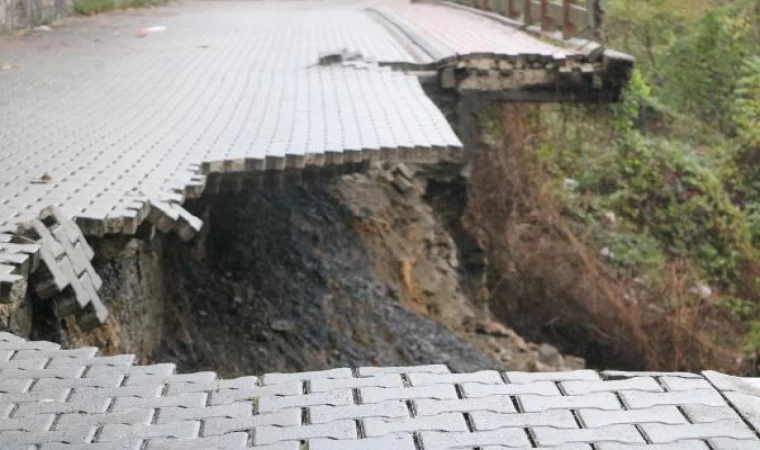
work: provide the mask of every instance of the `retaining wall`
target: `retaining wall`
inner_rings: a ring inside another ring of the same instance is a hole
[[[64,17],[73,11],[73,0],[0,0],[0,32],[4,32],[32,27],[47,23]]]

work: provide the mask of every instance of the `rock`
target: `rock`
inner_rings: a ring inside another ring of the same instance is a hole
[[[466,332],[470,333],[474,333],[476,330],[477,325],[475,317],[471,316],[467,316],[462,319],[461,323],[462,329]]]
[[[710,286],[704,282],[700,282],[689,291],[698,296],[703,300],[707,300],[712,296],[713,292]]]
[[[142,30],[146,33],[148,33],[163,32],[167,30],[167,26],[154,26],[146,28]]]
[[[400,176],[396,176],[393,180],[392,184],[399,192],[403,194],[407,194],[414,189],[414,185],[410,181],[405,178]]]
[[[239,296],[235,296],[233,299],[233,302],[238,305],[240,305],[244,303],[244,302],[243,298]]]
[[[414,173],[406,164],[402,163],[397,163],[399,164],[395,167],[393,171],[394,175],[400,175],[407,179],[411,181],[414,177]]]
[[[540,345],[538,352],[539,362],[549,366],[555,367],[559,367],[563,365],[564,361],[562,356],[556,348],[548,344],[545,343]]]
[[[476,332],[487,335],[491,336],[502,337],[510,337],[510,332],[515,333],[503,325],[497,322],[490,321],[488,322],[481,322],[476,325]]]
[[[603,215],[602,219],[602,223],[606,226],[614,226],[616,223],[616,216],[614,212],[608,211]]]
[[[586,368],[586,363],[585,359],[570,355],[566,355],[568,356],[564,356],[565,368],[569,370],[581,370]]]
[[[293,332],[295,329],[295,323],[289,320],[279,319],[277,320],[273,320],[270,326],[272,330],[280,332]]]

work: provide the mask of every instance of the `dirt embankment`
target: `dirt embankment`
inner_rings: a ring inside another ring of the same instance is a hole
[[[107,239],[97,242],[96,266],[106,282],[103,293],[113,314],[107,326],[83,334],[71,320],[50,320],[39,332],[71,345],[97,345],[109,352],[136,352],[143,362],[176,362],[182,370],[212,369],[227,377],[277,371],[300,371],[344,366],[446,363],[455,370],[499,369],[520,370],[559,370],[583,367],[582,359],[561,356],[553,346],[528,343],[512,330],[494,320],[484,300],[487,260],[484,251],[462,223],[467,204],[467,184],[460,166],[407,167],[374,165],[363,172],[337,176],[317,182],[207,197],[186,206],[207,222],[202,236],[188,245],[171,236],[153,236],[144,229],[136,239]]]

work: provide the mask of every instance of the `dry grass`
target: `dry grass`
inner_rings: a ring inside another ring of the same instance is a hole
[[[598,248],[590,243],[582,228],[562,214],[563,207],[549,187],[548,178],[529,158],[529,148],[538,135],[530,118],[536,112],[529,106],[505,105],[498,109],[495,130],[488,130],[491,142],[482,142],[472,162],[469,222],[477,229],[489,250],[490,306],[499,317],[529,339],[552,342],[561,346],[564,351],[584,355],[591,365],[630,369],[657,370],[697,370],[707,367],[733,372],[738,372],[736,343],[732,339],[741,332],[731,328],[730,321],[716,314],[716,309],[694,299],[688,288],[693,280],[687,263],[671,261],[658,286],[639,286],[634,279],[623,279],[600,257]]]

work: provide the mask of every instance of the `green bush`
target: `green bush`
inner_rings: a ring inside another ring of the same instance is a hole
[[[128,8],[154,6],[165,3],[165,0],[75,0],[74,4],[74,8],[77,13],[84,15],[92,15],[115,9],[124,9]]]
[[[749,17],[730,17],[727,11],[720,9],[713,9],[699,21],[692,32],[675,41],[664,55],[658,94],[664,101],[681,111],[699,118],[727,133],[734,133],[734,124],[731,113],[735,97],[735,92],[739,86],[741,68],[750,55],[753,48]]]

